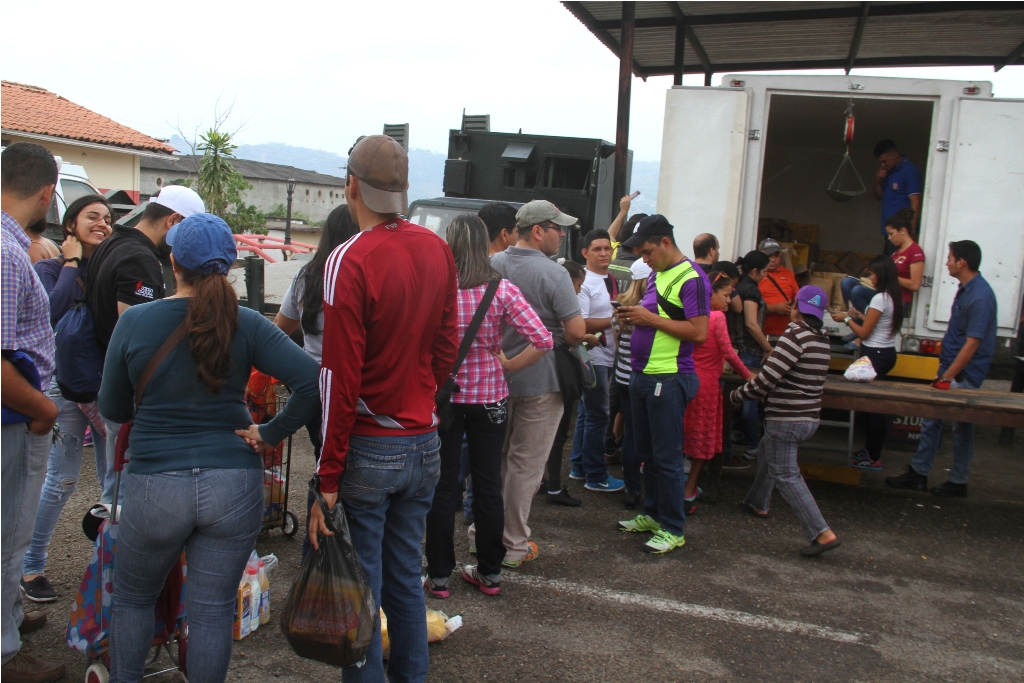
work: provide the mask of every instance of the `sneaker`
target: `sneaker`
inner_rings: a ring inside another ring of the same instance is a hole
[[[618,528],[624,532],[656,532],[660,530],[660,524],[651,517],[644,514],[640,514],[632,519],[618,522]]]
[[[428,577],[424,577],[424,585],[431,597],[439,599],[446,599],[450,597],[449,585],[449,581],[447,578],[443,580],[435,579]]]
[[[853,468],[879,471],[882,470],[881,459],[876,460],[872,458],[866,449],[862,449],[852,455],[850,464]]]
[[[730,436],[730,440],[732,444],[740,445],[744,443],[746,438],[744,432],[740,430],[732,430]]]
[[[21,624],[18,628],[20,634],[24,635],[40,629],[47,623],[47,614],[41,611],[29,611],[23,613],[23,620]]]
[[[37,603],[46,603],[56,601],[57,597],[53,586],[45,575],[40,575],[31,581],[27,582],[23,579],[20,581],[21,589],[26,598]]]
[[[465,581],[478,587],[483,594],[490,596],[498,595],[501,591],[500,584],[500,575],[491,575],[489,576],[480,574],[476,565],[466,565],[462,572],[462,576]]]
[[[580,468],[573,466],[570,471],[570,479],[578,481],[585,481],[586,477],[585,472]]]
[[[909,465],[906,471],[903,475],[886,478],[885,483],[887,487],[898,489],[907,489],[920,492],[927,492],[927,477],[919,474]]]
[[[635,510],[639,503],[641,497],[639,493],[627,491],[624,492],[623,501],[624,507],[629,510]]]
[[[684,473],[688,475],[690,474],[692,465],[692,461],[687,455],[684,459]]]
[[[744,452],[742,456],[744,460],[751,461],[756,461],[758,457],[758,447],[752,447],[754,448],[749,448]]]
[[[477,553],[477,549],[474,545],[469,547],[468,552],[472,555],[476,555]]]
[[[686,541],[682,535],[676,536],[669,532],[663,529],[659,529],[643,546],[643,551],[653,554],[662,554],[684,545]]]
[[[722,465],[723,469],[727,469],[738,470],[747,469],[750,467],[750,463],[744,460],[740,457],[734,455],[724,460]]]
[[[588,483],[583,487],[587,490],[597,492],[616,492],[624,490],[624,483],[622,480],[609,476],[602,483]]]
[[[526,562],[536,559],[539,554],[539,548],[535,542],[530,541],[528,544],[528,553],[520,560],[502,560],[502,566],[509,568],[517,568]]]
[[[0,674],[4,680],[15,681],[30,681],[34,683],[49,683],[57,680],[65,675],[65,665],[39,659],[21,650],[0,668]]]
[[[703,489],[698,486],[695,495],[692,497],[684,497],[684,502],[691,503],[695,502],[702,497],[703,493]]]
[[[570,495],[567,489],[564,487],[557,492],[558,493],[547,492],[546,497],[547,502],[556,505],[572,507],[578,507],[582,505],[582,500],[574,497]]]
[[[967,484],[959,484],[948,481],[940,485],[931,489],[932,494],[938,497],[948,498],[953,497],[967,497]]]

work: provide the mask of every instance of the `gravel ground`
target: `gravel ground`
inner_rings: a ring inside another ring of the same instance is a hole
[[[1024,440],[1019,432],[1013,446],[998,445],[998,429],[980,427],[969,499],[946,501],[928,495],[886,490],[881,480],[906,466],[910,453],[888,452],[885,473],[866,473],[860,487],[809,481],[826,519],[844,541],[843,548],[815,561],[798,556],[803,541],[795,518],[777,494],[771,520],[758,520],[741,514],[734,505],[749,487],[753,471],[724,472],[719,505],[703,505],[688,522],[685,548],[657,558],[639,552],[644,538],[615,531],[615,520],[627,517],[618,495],[583,493],[583,508],[559,508],[535,498],[532,526],[541,551],[539,559],[504,575],[502,596],[486,597],[455,576],[450,600],[427,599],[428,606],[463,616],[465,625],[444,642],[431,646],[431,681],[659,681],[736,680],[807,681],[1024,681]],[[68,664],[67,680],[81,680],[87,662],[65,645],[64,632],[68,609],[92,549],[78,523],[98,494],[93,467],[83,466],[79,489],[71,498],[53,540],[48,571],[59,600],[45,607],[52,623],[25,639],[31,653]],[[294,656],[274,622],[235,646],[230,679],[336,682],[338,671]],[[300,559],[301,535],[289,540],[276,530],[258,537],[259,554],[276,553],[282,563],[271,575],[272,612],[279,613]],[[294,438],[292,509],[300,512],[313,457],[303,432]],[[948,436],[931,482],[940,484],[951,461]],[[457,529],[459,561],[471,561],[462,526]],[[842,456],[807,452],[801,459],[837,464]],[[174,673],[153,680],[175,680]]]

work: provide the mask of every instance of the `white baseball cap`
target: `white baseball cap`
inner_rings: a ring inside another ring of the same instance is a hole
[[[632,274],[632,278],[634,281],[643,280],[647,280],[653,270],[643,260],[638,259],[633,262],[630,268]]]
[[[205,213],[205,207],[202,199],[193,189],[180,185],[168,185],[163,187],[158,195],[151,198],[150,202],[162,205],[186,218],[198,213]]]

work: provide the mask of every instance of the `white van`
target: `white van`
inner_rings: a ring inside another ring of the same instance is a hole
[[[711,232],[720,238],[723,259],[733,259],[756,247],[759,225],[767,218],[816,227],[818,249],[827,252],[883,253],[879,203],[872,192],[878,167],[872,151],[878,140],[891,139],[922,172],[924,187],[919,242],[926,256],[924,285],[916,295],[911,318],[904,329],[903,351],[931,348],[946,329],[957,284],[945,270],[949,241],[973,239],[983,251],[982,272],[995,291],[999,305],[999,337],[1016,337],[1024,284],[1024,100],[993,99],[991,83],[851,76],[725,75],[720,87],[674,87],[667,92],[657,209],[675,225],[677,241],[686,253],[696,233]],[[834,201],[826,191],[838,170],[847,147],[843,138],[850,104],[856,125],[849,154],[866,191],[844,202]],[[833,335],[847,331],[827,320]]]

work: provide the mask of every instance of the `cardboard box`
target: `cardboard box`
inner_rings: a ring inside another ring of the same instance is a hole
[[[853,251],[847,253],[836,262],[836,266],[840,268],[845,273],[859,278],[867,265],[866,261]]]
[[[788,249],[790,253],[793,269],[797,266],[808,266],[809,260],[809,253],[810,249],[809,245],[796,242],[779,242],[784,249]]]
[[[792,241],[807,244],[813,244],[818,243],[820,226],[815,224],[810,224],[787,222],[786,226],[789,232],[789,237]]]

